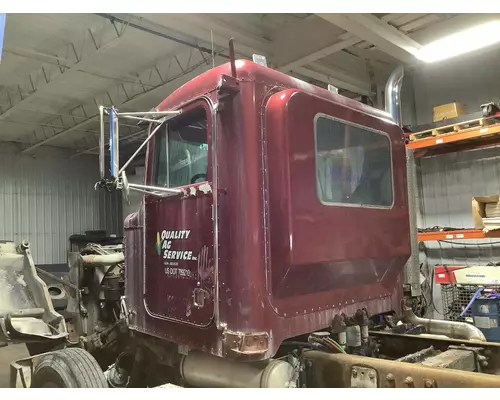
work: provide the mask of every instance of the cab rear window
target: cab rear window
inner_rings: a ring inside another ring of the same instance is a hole
[[[315,119],[315,129],[316,189],[319,200],[326,205],[366,206],[370,207],[387,208],[393,207],[393,195],[391,145],[388,136],[382,132],[370,130],[361,126],[347,123],[326,115],[318,115]]]

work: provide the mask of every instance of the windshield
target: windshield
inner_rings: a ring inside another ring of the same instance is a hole
[[[168,187],[178,187],[208,180],[208,155],[207,132],[206,126],[207,122],[206,113],[204,109],[200,108],[187,113],[171,121],[166,125],[166,129],[158,134],[156,141],[156,165],[155,184],[159,186]]]

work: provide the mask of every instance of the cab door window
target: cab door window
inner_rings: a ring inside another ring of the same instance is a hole
[[[205,108],[198,108],[182,115],[168,122],[165,129],[159,133],[156,139],[156,156],[154,181],[155,185],[165,187],[175,187],[184,186],[208,180],[208,153],[207,130],[207,118]]]

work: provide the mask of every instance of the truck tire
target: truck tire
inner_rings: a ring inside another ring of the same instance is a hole
[[[82,349],[78,348],[67,348],[43,355],[33,374],[31,387],[38,388],[107,388],[108,386],[106,379],[103,372],[95,359],[89,353]]]

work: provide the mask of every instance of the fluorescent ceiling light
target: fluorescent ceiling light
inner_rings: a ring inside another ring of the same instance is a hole
[[[416,51],[415,56],[422,61],[429,63],[439,61],[457,56],[492,45],[496,43],[500,42],[500,20],[496,20],[491,22],[485,23],[443,38],[422,47]]]

